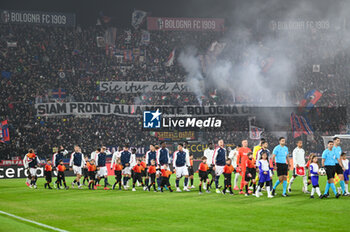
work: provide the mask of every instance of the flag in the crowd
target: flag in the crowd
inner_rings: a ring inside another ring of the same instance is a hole
[[[307,118],[303,116],[299,116],[294,113],[292,113],[290,117],[292,130],[293,134],[293,137],[296,138],[304,134],[308,135],[313,134],[313,130]]]
[[[157,137],[157,132],[151,131],[150,134],[152,136]]]
[[[7,47],[17,47],[17,42],[7,42]]]
[[[180,99],[178,98],[182,97],[178,94],[176,94],[175,97],[176,99]]]
[[[258,140],[261,139],[261,134],[265,131],[263,130],[265,129],[261,128],[255,126],[249,125],[249,133],[250,139],[254,140]]]
[[[306,111],[310,111],[314,106],[320,99],[322,97],[322,93],[319,91],[315,89],[307,92],[304,97],[301,101],[299,105],[299,109],[303,108],[304,106],[306,109]]]
[[[132,50],[124,50],[123,54],[124,52],[124,60],[127,60],[132,61],[133,59],[133,54]]]
[[[147,97],[143,95],[139,97],[141,98],[140,99],[144,101],[145,99],[146,101]]]
[[[264,59],[261,62],[261,71],[265,73],[269,71],[274,62],[274,59],[270,57],[268,57]]]
[[[10,140],[9,130],[8,126],[8,122],[9,121],[5,120],[1,122],[0,127],[0,142],[4,143],[8,143]]]
[[[187,96],[184,100],[185,102],[189,102],[189,98]]]
[[[97,36],[96,39],[97,47],[105,47],[105,38],[101,36]]]
[[[110,22],[112,18],[109,16],[103,15],[105,14],[101,11],[100,10],[99,15],[97,21],[97,25],[107,24],[110,23]]]
[[[11,78],[12,73],[8,71],[2,71],[1,74],[2,77],[9,79]]]
[[[147,100],[152,101],[152,97],[148,97],[150,98]]]
[[[174,64],[175,54],[175,50],[174,48],[167,59],[166,64],[165,62],[165,66],[169,67],[173,65]]]
[[[145,11],[138,10],[134,10],[134,12],[132,14],[132,23],[131,21],[132,26],[136,29],[138,29],[138,28],[144,21],[147,14]]]
[[[148,31],[144,30],[142,30],[141,39],[141,43],[144,44],[149,44],[150,40],[150,33]]]
[[[52,92],[52,97],[55,98],[65,98],[66,96],[66,90],[61,88],[57,89],[53,89]]]
[[[214,99],[218,98],[217,97],[216,90],[215,88],[214,92],[210,93],[210,97]]]
[[[167,98],[167,96],[162,96],[161,98],[162,100],[166,100]]]

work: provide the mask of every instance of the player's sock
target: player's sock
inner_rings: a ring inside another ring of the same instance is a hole
[[[185,178],[184,181],[184,187],[186,187],[187,189],[188,183],[188,178]]]
[[[278,179],[273,187],[273,189],[277,189],[275,188],[280,184],[280,180]]]
[[[73,182],[74,184],[78,182],[77,181],[75,178]]]
[[[127,178],[125,175],[123,178],[123,185],[126,186],[126,185],[127,180],[126,182]]]
[[[199,187],[199,192],[202,192],[201,188],[202,190],[202,188],[201,184],[202,185],[200,182]]]
[[[80,181],[77,181],[78,186],[80,186]]]
[[[219,177],[221,176],[215,176],[215,185],[217,189],[219,185]]]
[[[112,188],[115,189],[117,182],[114,183]]]
[[[266,190],[267,190],[268,197],[271,196],[271,187],[270,186],[266,186]]]
[[[245,189],[247,195],[248,193],[248,185],[249,184],[245,185]]]
[[[240,187],[240,190],[243,191],[244,184],[245,182],[242,176]]]
[[[239,175],[240,174],[236,173],[234,179],[234,187],[238,186],[237,185],[237,183],[239,176]]]
[[[60,182],[56,182],[57,186],[57,190],[58,189],[60,188],[59,183]]]
[[[211,187],[212,183],[214,182],[213,177],[210,182],[210,183],[207,188]]]
[[[147,186],[149,183],[149,178],[146,178],[145,183]],[[159,186],[160,186],[160,185],[159,184]]]
[[[307,180],[307,176],[303,176],[303,182],[305,191],[307,191],[308,181]]]
[[[194,181],[193,177],[191,180],[190,178],[191,186],[193,186]]]
[[[161,184],[161,178],[159,176],[157,179],[157,186],[160,186]]]
[[[250,182],[249,187],[252,187],[252,184],[254,183]]]
[[[44,184],[45,190],[47,187],[47,183]]]
[[[159,187],[162,189],[159,191],[163,192],[163,187]]]
[[[346,193],[345,192],[345,183],[343,179],[342,181],[341,179],[340,184],[342,190],[342,194]]]
[[[288,189],[291,189],[291,187],[295,179],[294,175],[290,180],[288,187]]]
[[[233,194],[232,187],[230,185],[229,188],[230,194]]]
[[[178,189],[179,185],[180,180],[178,179],[176,179],[176,186]]]
[[[313,196],[315,192],[315,188],[313,187],[311,191],[310,197],[311,196]]]
[[[83,186],[85,184],[86,178],[84,178],[83,181]]]
[[[329,191],[330,185],[327,181],[324,194],[327,195]]]
[[[337,193],[336,188],[334,183],[331,183],[330,186],[331,187],[334,194],[337,195]]]
[[[317,196],[321,196],[320,188],[318,187],[316,187],[316,193],[319,195]]]
[[[156,191],[156,186],[154,182],[153,185],[154,191]]]
[[[136,181],[134,181],[133,184],[133,188],[135,188],[135,185]]]
[[[255,193],[256,189],[256,184],[254,182],[253,187],[253,193]]]
[[[346,193],[349,193],[348,186],[349,185],[345,183],[345,189]]]
[[[259,184],[255,192],[257,194],[259,194],[260,190],[261,189],[260,184]]]
[[[67,186],[65,180],[63,183],[66,188]]]
[[[288,183],[287,182],[285,179],[283,182],[283,194],[286,194],[287,188]]]

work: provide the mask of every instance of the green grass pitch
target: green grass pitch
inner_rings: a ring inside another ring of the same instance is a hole
[[[198,195],[198,179],[195,175],[195,183],[196,189],[190,192],[172,193],[167,191],[163,193],[145,192],[139,186],[136,192],[111,190],[107,191],[100,189],[93,191],[87,189],[47,190],[43,188],[44,178],[39,178],[38,183],[38,189],[29,189],[25,184],[25,179],[12,179],[0,180],[0,210],[28,219],[51,226],[70,231],[349,231],[350,197],[342,197],[336,200],[332,192],[330,199],[309,199],[309,196],[301,192],[302,178],[296,178],[292,191],[289,198],[281,197],[282,185],[277,188],[277,196],[272,199],[267,199],[265,191],[263,197],[257,198],[253,196],[246,197],[235,192],[234,196],[213,193]],[[0,214],[0,231],[44,231],[47,229],[6,216]],[[321,191],[324,192],[325,177],[320,177]],[[173,187],[176,176],[172,175],[171,182]],[[109,177],[110,183],[114,183],[114,177]],[[73,178],[69,177],[66,182],[70,184]]]

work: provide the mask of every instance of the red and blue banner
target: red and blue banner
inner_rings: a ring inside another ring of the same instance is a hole
[[[59,99],[67,97],[66,96],[66,90],[64,89],[58,88],[60,89],[53,89],[52,92],[52,97],[55,98],[59,98]]]
[[[299,105],[299,108],[303,108],[305,107],[307,112],[311,110],[320,99],[322,97],[322,93],[319,91],[315,89],[307,92],[304,97],[301,101]]]
[[[307,118],[303,116],[299,116],[294,113],[292,113],[290,118],[291,122],[293,137],[296,138],[302,135],[303,134],[308,135],[313,134],[313,130],[310,123]]]
[[[2,121],[0,125],[0,142],[5,143],[9,143],[10,141],[10,137],[8,125],[8,121],[6,120],[4,121]]]

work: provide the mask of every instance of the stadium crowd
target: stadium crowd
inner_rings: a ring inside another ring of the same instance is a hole
[[[183,93],[179,96],[173,93],[146,93],[142,99],[140,94],[120,94],[104,93],[99,90],[99,81],[138,81],[181,82],[186,81],[186,72],[175,58],[173,65],[166,65],[170,53],[175,49],[175,57],[182,48],[192,46],[198,49],[198,54],[204,54],[214,41],[220,41],[223,33],[209,32],[150,32],[150,43],[141,43],[142,30],[129,30],[117,29],[114,44],[116,45],[112,50],[105,46],[99,47],[96,41],[97,36],[104,36],[107,29],[101,26],[69,28],[14,25],[1,25],[0,27],[0,43],[1,83],[0,120],[9,119],[11,143],[0,146],[0,158],[7,158],[19,154],[23,154],[32,146],[41,157],[49,157],[53,147],[62,144],[72,149],[74,144],[80,144],[86,153],[93,151],[96,145],[115,146],[129,142],[135,146],[147,146],[156,139],[141,129],[142,123],[141,119],[115,116],[103,116],[81,117],[75,116],[37,117],[34,105],[36,103],[61,101],[102,102],[126,104],[167,105],[199,105],[198,99],[194,93]],[[348,104],[350,83],[346,80],[349,73],[348,65],[350,61],[348,52],[338,52],[335,48],[344,41],[315,34],[314,44],[304,44],[305,49],[300,57],[308,56],[308,60],[315,59],[315,63],[299,63],[296,85],[286,94],[296,106],[307,91],[314,89],[321,91],[323,95],[317,105],[328,107],[335,106],[344,106]],[[221,132],[202,133],[202,142],[223,139],[229,143],[234,143],[248,137],[248,118],[239,123],[236,132]],[[219,91],[214,98],[211,94],[213,90],[209,88],[201,100],[203,105],[250,103],[255,99],[249,99],[243,94],[235,97],[235,102],[223,91]],[[339,123],[326,130],[316,131],[306,146],[311,151],[322,151],[321,135],[339,133],[346,123],[343,118],[339,118]],[[133,47],[145,51],[143,59],[135,57],[121,61],[111,53],[116,49],[133,49]],[[60,88],[65,91],[65,97],[61,99],[54,98],[52,91]],[[233,60],[247,59],[247,54],[231,54]],[[313,64],[320,62],[320,72],[313,72]],[[263,137],[270,138],[277,136],[266,131]],[[283,130],[291,131],[289,122]],[[16,46],[9,46],[8,42],[16,42]],[[239,41],[232,40],[230,46]],[[272,49],[267,46],[261,45],[267,50]],[[293,143],[293,139],[289,139],[288,143]]]

